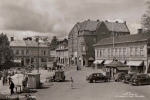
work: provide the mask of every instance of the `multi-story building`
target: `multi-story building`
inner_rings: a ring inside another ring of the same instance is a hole
[[[105,64],[107,64],[113,61],[114,57],[118,59],[120,61],[127,64],[131,69],[130,68],[129,72],[134,72],[147,73],[150,65],[150,33],[143,33],[141,34],[135,34],[123,36],[107,38],[101,40],[95,44],[94,43],[95,53],[95,59],[94,64],[95,62],[96,67],[105,66]],[[114,44],[113,42],[114,40]]]
[[[46,65],[46,62],[49,61],[50,56],[49,52],[50,50],[48,45],[47,47],[47,45],[43,43],[39,43],[39,44],[38,46],[38,42],[33,40],[30,38],[26,39],[25,37],[24,40],[15,40],[10,42],[10,46],[13,51],[14,56],[15,54],[14,61],[15,61],[19,63],[18,66],[24,66],[33,65],[37,66],[38,62],[39,59],[39,66]]]
[[[56,55],[58,59],[57,65],[61,65],[59,66],[65,65],[65,66],[69,64],[68,55],[68,43],[63,43],[59,45],[58,46],[56,49]]]
[[[68,49],[69,59],[71,63],[71,64],[75,65],[86,66],[91,66],[95,58],[94,49],[93,44],[94,44],[98,41],[104,38],[112,37],[114,33],[116,37],[117,36],[130,34],[130,32],[126,24],[126,22],[122,23],[117,22],[99,21],[100,20],[95,21],[87,20],[88,21],[80,22],[79,22],[76,24],[75,25],[70,32],[68,38]]]
[[[56,54],[56,49],[59,48],[59,45],[64,43],[67,44],[68,44],[68,40],[66,38],[62,40],[58,39],[57,38],[55,35],[51,41],[50,46],[50,53],[51,61],[56,61],[60,56]]]

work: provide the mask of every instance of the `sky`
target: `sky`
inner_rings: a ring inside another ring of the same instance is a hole
[[[77,22],[82,22],[89,19],[91,20],[95,20],[95,22],[98,18],[100,21],[106,21],[104,20],[113,21],[119,20],[117,21],[121,22],[126,21],[128,27],[132,35],[137,33],[137,29],[141,28],[141,17],[146,11],[147,7],[146,2],[148,0],[0,0],[0,33],[8,34],[6,35],[9,37],[14,36],[16,40],[28,36],[49,36],[51,39],[53,36],[57,36],[59,38],[66,38],[73,27]]]

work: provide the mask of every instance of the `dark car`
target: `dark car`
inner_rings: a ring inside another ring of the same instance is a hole
[[[56,82],[61,81],[65,81],[65,72],[63,71],[56,71],[54,76],[53,77],[53,81],[58,81]]]
[[[124,79],[126,74],[125,72],[118,72],[120,73],[116,73],[114,76],[114,80],[116,81],[120,81]]]
[[[150,76],[146,74],[137,74],[131,78],[131,84],[134,85],[139,85],[146,84],[150,84]]]
[[[131,79],[135,74],[136,76],[136,73],[129,73],[131,74],[126,74],[124,79],[123,80],[124,83],[129,83]]]
[[[98,81],[101,81],[110,82],[110,77],[109,76],[105,76],[101,73],[95,73],[91,74],[89,77],[85,77],[87,78],[85,79],[91,83],[93,83],[94,81],[94,83]]]

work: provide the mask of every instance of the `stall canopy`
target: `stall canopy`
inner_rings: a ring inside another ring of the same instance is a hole
[[[129,68],[128,65],[125,64],[119,61],[113,61],[110,63],[105,65],[105,66],[110,67],[118,67],[118,69],[127,69]],[[122,67],[123,68],[121,68],[121,67]],[[127,68],[125,68],[125,67],[126,67]]]
[[[96,64],[100,64],[105,60],[96,60],[92,63]]]
[[[128,64],[126,65],[133,66],[138,66],[142,65],[143,61],[130,61],[126,63]]]
[[[126,67],[117,67],[118,70],[130,70],[132,68]]]
[[[112,62],[112,60],[105,60],[104,64],[108,64]]]

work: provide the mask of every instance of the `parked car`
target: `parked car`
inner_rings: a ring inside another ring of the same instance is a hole
[[[53,81],[58,81],[56,82],[61,81],[65,81],[65,72],[63,71],[56,71],[53,77]]]
[[[110,82],[110,77],[109,76],[105,76],[101,73],[94,73],[90,75],[91,76],[86,77],[86,80],[91,83],[94,83],[98,81]]]
[[[131,78],[131,84],[134,85],[139,85],[146,84],[150,84],[150,76],[146,74],[143,74],[139,73],[141,74],[137,74]]]
[[[126,74],[124,79],[123,80],[124,83],[130,83],[131,78],[135,75],[137,74],[135,73],[129,73],[131,74]]]
[[[114,76],[114,80],[117,81],[122,81],[125,77],[126,73],[124,72],[118,72],[120,73],[116,73]]]

